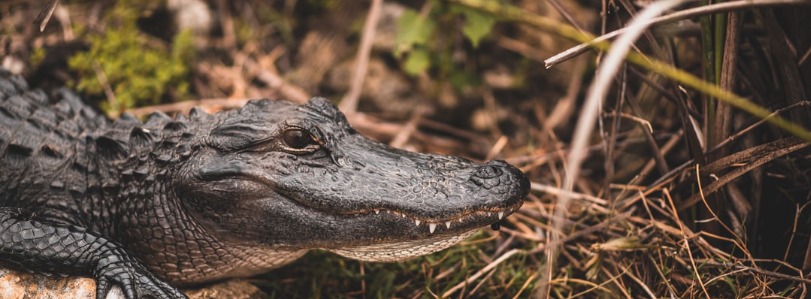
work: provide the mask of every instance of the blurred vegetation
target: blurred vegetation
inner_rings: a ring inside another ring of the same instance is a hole
[[[71,85],[78,90],[91,95],[105,96],[105,89],[109,89],[114,96],[108,95],[107,101],[102,102],[101,108],[111,115],[116,115],[129,108],[157,104],[169,92],[173,93],[170,97],[177,99],[184,99],[188,93],[188,75],[193,62],[195,51],[191,31],[182,31],[174,36],[168,48],[150,41],[137,26],[136,22],[146,5],[119,1],[105,18],[106,27],[103,33],[88,32],[86,37],[90,50],[76,53],[68,61],[68,66],[79,74],[79,80]]]
[[[462,35],[471,43],[474,48],[478,47],[481,40],[491,32],[496,20],[494,16],[472,9],[456,5],[444,5],[439,1],[430,1],[429,10],[424,15],[413,9],[406,9],[398,21],[398,29],[394,51],[394,56],[401,59],[405,56],[402,63],[403,70],[410,75],[417,75],[433,67],[437,67],[441,73],[440,77],[458,78],[452,81],[456,87],[477,84],[473,75],[464,73],[462,69],[455,66],[452,57],[454,50],[448,42],[459,32],[442,29],[453,28],[459,16],[463,16],[464,24],[461,28]],[[457,80],[464,77],[469,80]]]

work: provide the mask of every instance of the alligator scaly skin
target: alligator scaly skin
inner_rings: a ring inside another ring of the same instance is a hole
[[[518,209],[530,186],[524,174],[500,160],[482,164],[455,157],[405,152],[366,139],[351,128],[342,114],[325,99],[315,98],[302,107],[285,101],[254,100],[241,109],[209,115],[197,109],[175,119],[156,112],[145,123],[126,115],[112,122],[96,113],[69,90],[62,89],[50,94],[29,88],[23,79],[0,69],[0,264],[38,272],[94,276],[100,298],[115,284],[122,286],[128,298],[184,298],[175,287],[258,274],[295,260],[310,249],[321,248],[360,260],[377,261],[401,260],[441,250]]]
[[[42,90],[28,90],[27,82],[0,69],[0,152],[2,164],[0,174],[0,258],[3,264],[36,272],[65,274],[92,275],[97,279],[97,298],[104,298],[113,284],[121,285],[127,298],[153,297],[158,298],[185,298],[184,294],[154,276],[134,257],[125,251],[122,247],[97,233],[90,232],[84,227],[93,227],[102,232],[100,225],[89,226],[87,219],[96,219],[106,216],[102,209],[93,211],[93,206],[100,206],[103,201],[100,185],[89,182],[100,182],[101,175],[110,174],[95,161],[88,160],[85,154],[89,149],[85,137],[103,127],[105,120],[83,104],[76,96],[66,90],[60,91],[54,103]]]

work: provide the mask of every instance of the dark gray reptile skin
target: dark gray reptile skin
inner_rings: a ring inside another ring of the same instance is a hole
[[[97,279],[100,298],[115,284],[122,286],[127,298],[183,298],[174,287],[199,284],[234,277],[248,277],[291,262],[311,249],[324,249],[353,258],[371,261],[397,261],[442,250],[518,209],[530,186],[524,174],[500,160],[479,164],[461,158],[401,151],[370,140],[356,133],[332,104],[319,97],[302,106],[283,101],[262,100],[249,102],[244,108],[211,115],[194,108],[188,118],[173,119],[161,113],[151,115],[145,123],[126,115],[112,123],[96,113],[67,89],[50,94],[29,88],[23,79],[0,69],[0,262],[7,266],[44,273],[93,276]]]

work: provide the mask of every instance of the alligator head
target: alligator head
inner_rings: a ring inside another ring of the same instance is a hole
[[[367,261],[393,261],[435,252],[457,243],[480,228],[497,222],[520,207],[529,187],[528,178],[517,169],[499,160],[481,164],[457,157],[407,152],[365,138],[349,126],[345,117],[326,99],[315,98],[300,106],[284,101],[252,101],[243,108],[211,120],[205,137],[194,156],[194,162],[185,164],[176,193],[186,207],[205,228],[228,240],[263,244],[279,248],[300,249],[322,248],[346,256]]]

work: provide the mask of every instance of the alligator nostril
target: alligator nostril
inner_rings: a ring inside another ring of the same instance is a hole
[[[511,166],[511,165],[502,160],[493,160],[486,163],[489,165],[500,167],[506,167]]]
[[[473,175],[479,178],[486,179],[495,178],[500,176],[504,173],[503,172],[499,167],[491,165],[487,165],[480,167]]]

